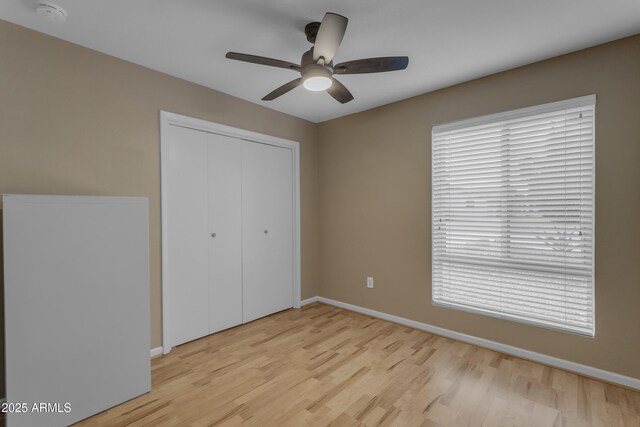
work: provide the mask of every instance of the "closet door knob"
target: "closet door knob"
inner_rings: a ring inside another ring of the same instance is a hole
[[[215,233],[211,233],[211,237],[214,238],[215,238],[217,234],[214,232]]]

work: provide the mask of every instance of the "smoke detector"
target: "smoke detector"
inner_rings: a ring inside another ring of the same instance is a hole
[[[47,2],[38,2],[36,10],[38,14],[54,22],[62,23],[66,21],[67,16],[67,12],[61,7],[53,3]]]

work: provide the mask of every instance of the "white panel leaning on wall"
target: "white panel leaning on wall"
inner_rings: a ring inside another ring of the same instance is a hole
[[[142,197],[112,197],[3,195],[5,289],[6,373],[7,405],[13,405],[7,416],[8,426],[62,426],[71,424],[142,394],[150,391],[149,276],[148,249],[148,200]]]

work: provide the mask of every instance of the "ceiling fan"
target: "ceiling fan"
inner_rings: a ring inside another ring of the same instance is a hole
[[[226,58],[235,60],[288,69],[299,72],[301,77],[284,84],[261,99],[265,101],[271,101],[295,88],[301,84],[307,89],[313,91],[320,91],[325,90],[335,99],[343,104],[353,100],[353,96],[345,86],[333,77],[334,75],[375,73],[402,70],[407,67],[409,59],[405,56],[369,58],[344,62],[334,65],[333,59],[337,50],[341,43],[347,27],[348,21],[346,17],[333,13],[326,13],[321,23],[313,22],[306,25],[305,32],[308,41],[314,45],[311,49],[303,54],[300,65],[285,61],[264,57],[234,52],[227,52]]]

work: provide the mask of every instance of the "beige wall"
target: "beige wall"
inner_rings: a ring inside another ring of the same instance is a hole
[[[5,22],[0,22],[0,193],[13,193],[145,196],[149,198],[150,225],[151,347],[161,346],[160,193],[159,110],[165,110],[301,142],[301,212],[302,298],[318,294],[317,177],[317,154],[316,125],[203,87]]]
[[[321,295],[327,297],[619,373],[640,378],[640,35],[630,38],[476,80],[361,113],[323,123],[319,126],[320,144],[320,249]],[[431,306],[431,274],[430,131],[434,124],[575,97],[593,93],[597,95],[596,126],[596,254],[595,263],[596,309],[596,337],[592,338]],[[365,289],[365,275],[375,276],[375,289]]]

